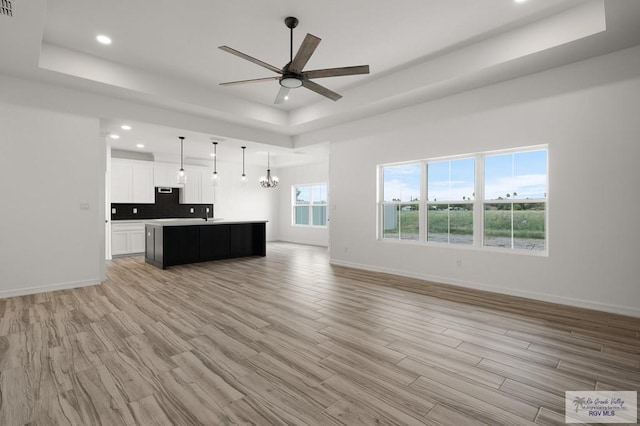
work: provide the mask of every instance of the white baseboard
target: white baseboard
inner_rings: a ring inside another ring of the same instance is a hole
[[[315,246],[324,247],[328,247],[328,243],[314,240],[298,239],[278,239],[274,241],[293,243],[298,244]]]
[[[0,291],[0,299],[34,294],[46,292],[84,287],[100,284],[101,280],[97,280],[71,282],[48,285],[44,286],[32,287]]]
[[[640,309],[633,307],[607,304],[586,300],[509,288],[495,286],[483,283],[452,279],[450,278],[425,274],[414,273],[390,268],[381,267],[365,264],[354,263],[331,259],[330,264],[334,265],[390,274],[429,281],[434,283],[450,285],[472,289],[486,291],[500,294],[520,297],[581,308],[635,317],[640,317]]]

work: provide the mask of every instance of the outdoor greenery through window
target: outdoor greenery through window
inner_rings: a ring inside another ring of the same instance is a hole
[[[404,240],[442,244],[492,247],[543,252],[547,250],[547,150],[545,146],[492,153],[480,153],[450,158],[380,166],[380,214],[381,238],[388,240]]]
[[[384,238],[404,240],[418,240],[420,236],[419,229],[420,217],[419,213],[420,207],[420,186],[422,171],[421,162],[403,165],[383,167],[383,206],[382,217]]]
[[[297,225],[326,227],[327,223],[327,186],[325,182],[321,184],[303,185],[293,186],[293,224]]]
[[[547,179],[547,150],[541,150],[484,156],[484,246],[501,247],[541,251],[546,250],[546,211]]]
[[[427,207],[428,211],[427,218],[427,241],[455,244],[473,244],[473,199],[475,195],[475,163],[474,158],[465,158],[463,159],[449,160],[433,162],[427,162],[427,190],[428,198]]]

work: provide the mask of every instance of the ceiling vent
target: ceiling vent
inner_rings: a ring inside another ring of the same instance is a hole
[[[10,16],[8,17],[13,17],[12,5],[12,1],[10,0],[0,0],[1,1],[0,12],[3,15]]]

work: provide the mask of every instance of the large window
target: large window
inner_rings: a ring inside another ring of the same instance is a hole
[[[306,185],[298,185],[292,187],[293,210],[293,225],[309,226],[326,227],[327,223],[327,186],[325,182],[320,184]]]
[[[543,252],[547,250],[547,151],[546,146],[493,153],[482,153],[402,164],[380,166],[379,196],[380,238],[387,240],[406,240],[431,244],[463,245],[481,247],[490,247]]]
[[[401,165],[389,166],[383,168],[382,212],[383,238],[403,240],[420,240],[420,194],[422,170],[421,162]]]

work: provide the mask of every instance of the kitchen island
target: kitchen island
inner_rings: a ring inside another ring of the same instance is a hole
[[[240,257],[266,255],[266,221],[239,221],[192,219],[160,219],[145,221],[145,262],[164,269],[169,266]]]

